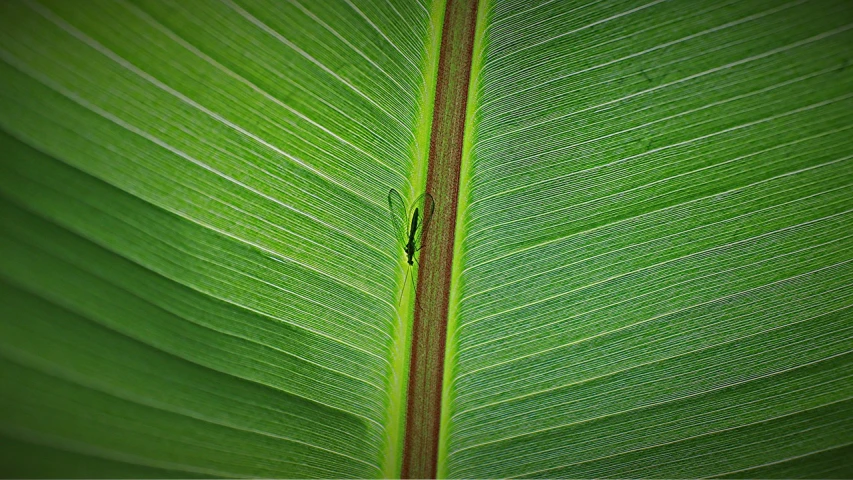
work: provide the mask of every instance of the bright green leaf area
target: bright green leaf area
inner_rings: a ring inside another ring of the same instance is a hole
[[[410,200],[423,190],[444,3],[412,0],[181,0],[13,0],[0,6],[0,477],[388,477],[399,476],[412,305],[403,256],[387,218],[386,192],[394,187]],[[438,473],[444,477],[604,477],[845,478],[853,474],[853,272],[853,9],[846,0],[644,1],[592,2],[483,0],[479,7],[456,230]]]
[[[2,433],[19,450],[55,449],[58,461],[83,476],[372,477],[393,475],[399,463],[408,324],[397,313],[396,299],[403,272],[385,214],[388,187],[411,192],[426,150],[437,33],[430,25],[430,6],[259,2],[55,2],[3,2],[0,41],[2,92],[2,261],[0,272],[4,316],[0,326]],[[12,474],[68,476],[65,470],[16,454],[3,459]],[[92,462],[65,460],[67,455],[91,457]]]

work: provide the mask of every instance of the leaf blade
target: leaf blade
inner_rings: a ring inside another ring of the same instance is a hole
[[[849,313],[850,238],[845,229],[850,220],[850,75],[844,73],[840,47],[851,35],[837,3],[822,4],[749,2],[695,5],[659,2],[573,5],[543,2],[520,11],[501,1],[482,3],[488,9],[466,149],[458,266],[446,368],[442,477],[692,477],[717,475],[841,447],[849,438],[849,388],[842,386],[849,363],[849,332],[842,324]],[[726,400],[750,404],[761,413],[725,410]],[[796,448],[781,439],[805,431],[813,432]],[[838,468],[840,459],[825,454],[820,468]],[[726,448],[749,443],[749,434],[764,440],[747,449]]]

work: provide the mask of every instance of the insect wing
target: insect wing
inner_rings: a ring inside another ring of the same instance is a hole
[[[393,187],[389,192],[388,197],[389,212],[396,236],[404,246],[407,241],[407,221],[405,204],[401,196]]]
[[[428,193],[424,193],[415,200],[412,205],[409,212],[409,219],[413,216],[415,209],[418,209],[419,215],[419,219],[415,232],[413,236],[415,245],[415,250],[417,251],[421,249],[421,241],[428,229],[435,209],[435,203],[432,196]]]

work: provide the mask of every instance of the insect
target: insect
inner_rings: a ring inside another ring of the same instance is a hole
[[[403,287],[404,290],[412,266],[417,262],[415,255],[422,247],[422,240],[429,226],[435,207],[435,203],[432,196],[427,193],[420,195],[410,206],[408,210],[400,194],[393,188],[389,190],[388,198],[389,212],[396,236],[404,251],[409,267]],[[400,299],[402,299],[402,290]]]

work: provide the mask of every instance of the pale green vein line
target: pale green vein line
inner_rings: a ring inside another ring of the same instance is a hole
[[[569,263],[556,266],[547,270],[539,271],[530,275],[517,277],[510,281],[479,291],[461,297],[460,301],[463,302],[469,299],[496,289],[502,288],[514,284],[519,283],[550,273],[599,257],[605,256],[617,252],[669,238],[675,237],[688,232],[705,229],[711,226],[730,222],[735,219],[748,217],[757,213],[793,203],[832,192],[836,190],[847,188],[847,185],[833,188],[809,195],[796,198],[796,199],[753,210],[721,220],[704,224],[684,230],[676,231],[670,234],[648,240],[643,242],[631,244],[622,247],[589,257],[585,257]],[[561,256],[567,256],[571,253],[583,249],[579,247],[559,252]],[[794,187],[782,190],[779,192],[791,192],[798,191],[799,187]],[[638,216],[623,219],[626,221],[638,218]],[[500,276],[500,274],[496,274],[491,276],[484,276],[483,278],[490,278],[494,276]],[[535,248],[542,244],[538,244],[525,249]],[[578,218],[578,221],[591,217],[591,216]],[[674,206],[683,206],[687,201]],[[717,193],[703,198],[719,195]],[[568,238],[575,235],[574,234],[567,237],[562,237],[562,239]],[[607,198],[613,195],[609,195],[601,198]],[[660,213],[659,209],[653,213]],[[839,162],[837,160],[829,163]],[[635,230],[634,234],[639,233]],[[823,164],[819,166],[824,166],[827,164]],[[533,218],[533,216],[527,218]]]
[[[44,446],[67,452],[75,453],[92,457],[106,459],[127,464],[183,472],[208,475],[224,478],[253,478],[253,476],[241,474],[230,471],[225,471],[185,464],[156,460],[127,453],[87,444],[74,440],[70,440],[43,432],[37,432],[20,428],[11,428],[0,424],[0,429],[4,434],[22,441]]]
[[[701,438],[760,424],[769,422],[811,411],[820,409],[832,405],[845,402],[850,401],[853,397],[849,397],[843,399],[837,400],[813,407],[768,418],[758,421],[718,430],[713,431],[673,441],[633,450],[598,458],[592,459],[587,461],[564,465],[557,467],[538,471],[526,472],[522,475],[528,475],[556,469],[590,462],[613,457],[624,454],[641,451],[666,445],[675,444],[697,438]],[[824,382],[828,384],[833,382]]]
[[[205,296],[241,309],[288,325],[322,337],[332,342],[363,353],[380,360],[388,362],[388,360],[376,354],[338,338],[300,324],[294,323],[283,318],[275,317],[267,313],[256,310],[247,305],[242,304],[238,304],[226,298],[220,297],[209,292],[201,290],[196,286],[192,284],[188,284],[166,273],[153,270],[120,252],[112,250],[109,246],[102,243],[96,239],[83,237],[95,244],[126,260],[156,273],[164,278],[176,283],[184,286]],[[109,282],[109,279],[97,275],[92,271],[87,270],[85,265],[81,265],[69,262],[64,259],[60,259],[102,280]],[[258,343],[250,338],[228,333],[228,334],[253,343]],[[176,246],[171,245],[177,250],[189,255],[195,256],[187,251]],[[135,293],[121,288],[131,295],[137,296]],[[196,324],[212,330],[212,328],[201,324]],[[270,344],[258,344],[273,348]],[[183,316],[171,311],[169,312],[184,318]],[[213,330],[220,333],[227,333],[219,330]],[[288,293],[293,293],[280,288],[278,288]],[[90,205],[94,208],[99,208],[95,205]],[[228,268],[223,265],[219,265],[224,268]],[[143,297],[137,297],[146,301]],[[158,305],[154,305],[160,308],[164,308]],[[263,280],[256,279],[265,283]],[[127,224],[135,227],[135,225]],[[188,319],[191,323],[195,323]],[[51,254],[45,251],[46,254]]]
[[[571,423],[553,426],[537,430],[525,432],[519,434],[466,447],[453,451],[448,454],[448,458],[463,451],[491,444],[522,437],[526,437],[552,430],[590,422],[605,418],[617,416],[636,411],[638,411],[708,394],[712,392],[743,385],[760,380],[769,378],[834,359],[851,353],[853,350],[823,358],[759,376],[748,378],[750,379],[722,385],[706,390],[637,407],[607,414],[598,417],[594,417]],[[546,452],[543,450],[539,450],[533,454],[540,454]]]
[[[732,102],[771,92],[774,90],[836,71],[837,67],[833,66],[791,79],[773,84],[763,88],[710,103],[651,121],[604,135],[567,145],[540,153],[534,156],[516,158],[498,165],[479,167],[477,174],[472,176],[472,179],[496,168],[506,168],[506,166],[527,161],[537,156],[550,155],[562,151],[573,149],[581,146],[649,127],[656,124],[679,118],[695,113]],[[609,118],[598,123],[611,122],[636,116],[637,111],[633,110],[627,115]],[[727,85],[727,87],[748,83],[750,79],[745,79],[739,82]],[[700,91],[694,95],[703,95],[706,93]],[[713,119],[705,119],[704,122],[709,122]]]
[[[223,173],[136,127],[54,83],[47,78],[20,65],[17,59],[4,50],[0,50],[0,58],[20,69],[42,83],[78,104],[130,131],[214,174],[279,205],[292,210],[292,207],[228,175]],[[371,293],[349,284],[317,268],[285,256],[266,247],[235,236],[229,232],[200,222],[184,213],[169,207],[161,207],[192,222],[240,242],[264,251],[274,256],[299,265],[328,277],[336,282],[361,291],[367,295],[377,298]],[[350,234],[330,226],[330,229],[338,231],[346,236]],[[360,243],[364,241],[353,239]]]
[[[60,368],[55,364],[45,364],[39,357],[6,345],[0,345],[0,354],[8,360],[51,377],[63,380],[86,389],[94,391],[138,405],[166,412],[200,421],[205,423],[224,427],[242,432],[252,433],[279,440],[284,440],[343,457],[371,467],[379,468],[377,464],[372,464],[356,457],[304,441],[262,430],[246,427],[230,422],[225,422],[202,415],[193,410],[171,408],[168,404],[143,398],[118,390],[109,389],[107,385],[100,385],[89,376],[76,375]]]
[[[734,67],[775,55],[837,35],[853,28],[853,24],[848,24],[811,37],[732,62],[684,77],[680,79],[637,92],[599,104],[591,106],[536,123],[529,124],[519,129],[507,131],[489,138],[489,140],[537,127],[545,123],[551,122],[581,113],[617,103],[689,81]]]
[[[490,403],[486,403],[464,410],[455,413],[451,418],[475,411],[494,407],[498,405],[509,403],[551,392],[581,385],[601,379],[615,376],[630,371],[684,357],[688,357],[694,354],[713,349],[763,335],[767,333],[784,329],[848,309],[853,305],[853,303],[824,313],[793,322],[779,325],[775,327],[735,338],[722,342],[707,345],[675,355],[633,365],[629,367],[610,371],[606,373],[585,378],[581,380],[567,383]],[[566,402],[538,409],[528,410],[514,415],[502,416],[500,419],[486,422],[478,421],[477,427],[498,421],[502,422],[517,416],[526,416],[537,411],[549,409],[568,404],[573,402]],[[810,297],[817,297],[823,294],[844,289],[846,287],[839,287],[828,291],[822,291]],[[635,347],[631,347],[607,355],[612,356],[631,350]],[[634,385],[631,388],[652,383],[659,381],[655,380]],[[745,314],[731,319],[747,317],[752,314]],[[696,370],[684,373],[690,375],[696,375]],[[761,352],[766,353],[781,347]],[[573,367],[588,362],[588,361],[573,365]],[[465,398],[462,394],[456,399]],[[584,342],[582,340],[569,345]],[[720,322],[707,325],[710,327]],[[716,365],[716,369],[722,365]],[[833,335],[838,332],[832,332]],[[741,361],[740,357],[737,361]],[[615,392],[611,391],[611,395]]]
[[[356,93],[372,104],[394,121],[400,124],[405,132],[409,132],[414,140],[414,134],[411,129],[396,117],[392,115],[384,108],[375,101],[335,72],[330,69],[275,30],[230,0],[220,0],[225,4],[262,30],[298,53],[341,82]]]
[[[226,298],[220,297],[209,292],[201,290],[194,285],[185,283],[178,279],[162,272],[156,272],[156,273],[176,283],[191,289],[205,296],[267,318],[285,323],[289,325],[323,337],[333,342],[338,343],[354,350],[360,351],[374,357],[381,358],[375,354],[340,339],[310,328],[306,326],[292,323],[284,319],[271,316],[267,313],[256,310],[246,305],[234,303],[233,301]],[[112,250],[106,245],[101,243],[95,239],[88,238],[88,240],[129,261],[144,267],[132,258],[128,257],[122,253]],[[183,216],[178,212],[170,212],[194,223],[193,219]],[[221,234],[228,236],[219,230],[211,229]],[[281,259],[270,257],[272,259],[278,261],[283,261]],[[95,204],[90,206],[98,208]],[[203,227],[207,225],[198,224]]]
[[[177,357],[197,365],[240,380],[256,384],[284,393],[305,399],[331,409],[355,416],[374,424],[377,426],[381,426],[378,422],[357,412],[349,411],[343,409],[281,388],[278,386],[262,382],[256,379],[242,376],[227,371],[215,369],[206,365],[200,364],[186,357],[179,356],[174,353],[135,337],[130,336],[123,332],[114,329],[107,325],[87,316],[85,312],[78,311],[71,306],[66,304],[61,298],[53,298],[50,293],[31,289],[27,286],[18,282],[14,279],[3,276],[6,282],[18,288],[82,317],[86,318],[101,326],[119,334],[140,342],[152,348],[169,355]],[[235,335],[224,332],[199,324],[196,324],[212,331],[234,337],[239,338]]]
[[[655,467],[657,468],[677,462],[682,462],[686,460],[694,460],[713,455],[725,455],[725,452],[730,452],[734,450],[748,450],[752,447],[761,445],[771,441],[803,435],[810,431],[835,425],[846,424],[847,420],[839,420],[832,422],[824,423],[816,425],[802,421],[792,423],[789,425],[801,427],[796,432],[791,432],[783,433],[773,439],[764,439],[759,441],[742,443],[740,445],[701,454],[688,456],[678,460],[673,460],[656,463]],[[737,430],[739,428],[732,428],[727,430],[723,430],[711,433],[705,436],[711,436],[730,431]],[[636,469],[625,470],[619,473],[628,473],[640,470],[647,470],[648,467],[634,468]],[[676,442],[671,442],[659,445],[664,446],[678,443],[685,440],[681,440]],[[738,427],[745,428],[753,425],[748,424]],[[645,447],[648,449],[657,448],[658,446],[652,447]],[[821,406],[826,407],[827,403]],[[839,402],[831,402],[830,404]]]
[[[399,82],[372,59],[356,46],[354,45],[342,35],[323,21],[313,13],[296,0],[287,0],[293,5],[313,20],[340,40],[360,56],[366,60],[387,78],[395,84],[399,88],[401,92],[407,95],[411,100],[416,101],[415,94],[411,94],[410,90],[404,88]],[[426,81],[422,71],[421,71],[421,81]],[[394,8],[399,17],[399,12]],[[377,139],[382,139],[378,135]],[[394,6],[389,4],[392,8]]]
[[[576,71],[567,74],[554,77],[546,81],[505,95],[499,96],[481,104],[481,107],[507,97],[513,96],[560,80],[615,64],[626,60],[640,56],[703,36],[712,33],[765,17],[803,3],[809,0],[796,0],[771,9],[711,28],[694,34],[688,35],[672,41],[660,44],[645,50]],[[542,62],[525,68],[519,71],[522,72],[528,69],[533,69],[555,59],[550,57],[546,62]],[[569,93],[564,93],[557,96],[557,98],[567,95]]]
[[[144,343],[163,352],[174,355],[174,353],[135,337],[130,336],[86,315],[86,313],[78,310],[67,304],[61,298],[55,297],[49,292],[30,289],[27,285],[19,283],[16,279],[3,276],[1,278],[5,278],[7,282],[36,296],[60,306],[65,309],[89,319],[101,326]],[[230,337],[244,340],[248,342],[274,349],[283,354],[313,365],[317,367],[349,378],[370,385],[364,381],[304,359],[284,350],[262,344],[249,338],[239,336],[233,333],[211,327],[194,321],[186,317],[178,315],[178,317],[188,322],[210,331]],[[326,404],[316,399],[310,398],[290,390],[286,390],[246,377],[240,377],[233,373],[217,370],[222,373],[244,380],[266,386],[292,395],[301,397],[322,405],[353,415],[358,416],[375,424],[377,422],[354,411],[343,410],[342,408]],[[163,311],[169,311],[140,297],[125,289],[117,287],[126,293],[154,306]],[[285,370],[299,377],[303,377],[313,383],[318,383],[315,379],[291,370]],[[278,367],[272,363],[256,360],[260,363],[272,367]],[[86,272],[97,278],[104,279],[90,272]],[[332,386],[328,383],[318,382],[322,385]],[[280,378],[280,374],[271,373]],[[189,361],[189,358],[181,357]],[[357,394],[351,392],[351,396]],[[366,401],[368,399],[362,396]]]
[[[411,59],[368,17],[349,0],[343,0],[360,16],[378,33],[385,39],[387,43],[393,47],[404,59],[417,69],[419,68],[416,62]]]
[[[646,218],[659,213],[712,198],[719,195],[725,195],[755,187],[755,186],[822,167],[847,160],[853,157],[853,155],[827,162],[775,176],[745,185],[740,186],[728,190],[707,195],[657,209],[643,214],[622,219],[568,235],[552,239],[519,249],[503,255],[493,257],[476,265],[471,265],[465,268],[462,273],[471,269],[534,249],[562,241],[569,238],[596,231],[618,224],[627,222],[641,218]],[[668,235],[660,238],[666,238],[671,235]],[[676,232],[674,235],[681,232]]]
[[[332,137],[370,158],[390,172],[399,175],[394,169],[371,154],[292,107],[288,105],[243,77],[229,69],[188,42],[134,5],[128,4],[126,0],[121,0],[122,4],[136,15],[195,55],[227,75],[239,81],[271,101],[293,113],[293,114],[315,126]],[[363,196],[356,192],[352,192],[368,203],[380,206],[380,203],[371,198]],[[314,144],[308,143],[330,157],[335,156]],[[346,117],[358,124],[357,121],[348,116]],[[376,138],[382,138],[378,134]]]
[[[103,45],[93,39],[33,0],[25,0],[26,4],[39,14],[59,27],[125,68],[156,86],[234,130],[254,140],[260,144],[286,158],[346,191],[350,191],[346,186],[306,163],[300,159],[284,151],[210,110],[143,71]],[[235,179],[220,175],[250,190],[257,194],[274,201],[284,207],[306,215],[290,206],[282,203],[251,188]],[[19,61],[7,61],[36,78],[43,76],[32,73]],[[66,96],[73,99],[70,95],[66,94],[64,89],[52,82],[44,80],[39,80],[47,86],[56,85],[52,88]],[[4,60],[14,57],[4,50]],[[86,107],[97,112],[103,110]],[[211,169],[215,174],[220,172]]]
[[[603,306],[546,324],[467,347],[459,350],[456,355],[460,354],[465,351],[518,336],[528,334],[532,331],[550,327],[573,318],[581,317],[597,311],[632,302],[644,297],[649,297],[660,294],[665,291],[678,285],[693,283],[704,278],[745,269],[764,263],[769,263],[785,257],[791,256],[839,242],[853,236],[845,236],[840,238],[794,251],[736,267],[719,271],[669,285],[663,288],[623,300],[619,302]],[[506,364],[515,362],[528,357],[536,356],[549,351],[579,344],[599,336],[605,336],[609,333],[632,327],[630,325],[610,332],[601,332],[595,336],[582,339],[566,344],[527,354],[505,361],[488,365],[456,376],[455,381],[477,372],[494,368]],[[690,309],[703,304],[698,304],[674,311],[661,313],[656,318],[662,318],[669,315]],[[631,325],[646,324],[646,320]],[[732,295],[739,295],[745,291],[742,291]],[[711,303],[718,301],[720,299],[713,299]]]
[[[502,196],[523,189],[528,189],[544,183],[575,176],[581,174],[599,170],[626,162],[631,160],[674,148],[692,144],[696,142],[769,122],[837,103],[853,97],[853,93],[847,93],[833,98],[766,117],[727,128],[679,142],[651,149],[641,153],[622,158],[603,164],[533,182],[524,185],[488,195],[482,196],[472,201],[469,206],[495,197]],[[853,29],[853,24],[849,27]]]
[[[583,26],[555,36],[539,42],[530,44],[518,49],[500,56],[493,57],[484,63],[484,68],[490,64],[512,55],[514,55],[529,49],[552,41],[559,38],[576,33],[595,26],[641,11],[668,0],[656,0],[636,8],[587,24]]]
[[[803,454],[785,458],[772,462],[765,463],[760,465],[752,466],[747,468],[716,474],[712,477],[720,477],[756,469],[785,463],[801,459],[810,456],[826,452],[837,449],[853,446],[853,442],[847,442],[823,449],[813,451]]]
[[[526,14],[554,2],[556,0],[548,0],[530,8],[522,8],[509,15],[491,21],[484,30],[484,33],[489,31],[494,27],[514,17]],[[589,6],[591,4],[587,3],[569,10],[558,15],[560,16],[574,12],[581,8]],[[542,21],[535,23],[529,26],[535,26],[542,22]],[[550,17],[547,19],[555,18],[557,17]]]
[[[680,260],[697,257],[709,252],[722,250],[733,245],[742,244],[759,238],[763,238],[784,231],[792,230],[805,225],[810,225],[827,219],[844,215],[853,211],[852,209],[811,220],[748,238],[729,243],[679,257],[671,259],[631,271],[612,276],[592,283],[545,298],[539,299],[533,302],[477,318],[476,320],[459,325],[458,331],[485,319],[545,302],[567,295],[571,293],[589,288],[615,279],[624,277],[642,271],[651,269],[663,265],[672,264]]]

